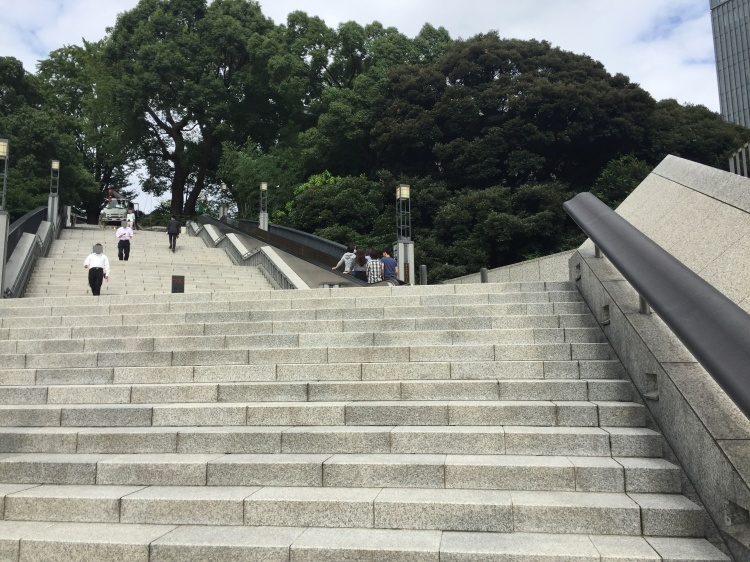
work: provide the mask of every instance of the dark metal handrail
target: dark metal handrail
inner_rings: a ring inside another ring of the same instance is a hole
[[[256,226],[258,222],[229,220],[225,222],[203,214],[199,219],[202,222],[232,229],[242,234],[248,235],[314,265],[328,270],[340,256],[334,256],[319,247],[311,247],[299,241],[292,240],[273,232],[265,231]],[[367,286],[366,282],[349,275],[345,275],[346,282],[355,285]],[[326,240],[315,236],[318,240]]]
[[[600,201],[592,193],[581,193],[562,205],[565,210],[623,276],[648,303],[698,361],[745,414],[750,418],[750,315]]]

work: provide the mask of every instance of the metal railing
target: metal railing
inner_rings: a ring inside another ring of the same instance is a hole
[[[262,241],[274,247],[315,265],[328,269],[338,261],[346,248],[339,244],[322,238],[283,227],[269,226],[270,231],[259,229],[257,221],[240,221],[229,219],[223,222],[207,215],[202,215],[199,220],[206,224],[213,224],[224,228],[228,228]],[[346,283],[358,286],[367,286],[367,283],[352,276],[346,275]],[[277,229],[283,229],[287,235],[291,231],[298,233],[297,241],[285,236],[272,232]]]
[[[9,226],[8,235],[8,243],[6,251],[6,261],[9,259],[21,238],[24,233],[28,233],[32,234],[36,233],[43,220],[46,220],[47,206],[42,206],[27,213],[15,221]]]
[[[635,289],[642,299],[642,312],[651,307],[697,360],[716,381],[746,416],[750,416],[750,315],[600,201],[592,193],[580,193],[562,206],[583,231]]]

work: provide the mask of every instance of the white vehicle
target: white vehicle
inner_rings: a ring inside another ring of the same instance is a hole
[[[125,199],[111,199],[101,211],[100,220],[103,224],[112,223],[120,224],[126,220],[130,208],[130,213],[135,213],[133,203],[132,203]]]

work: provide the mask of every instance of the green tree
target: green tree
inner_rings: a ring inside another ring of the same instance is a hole
[[[129,145],[145,163],[149,174],[142,189],[159,194],[168,189],[172,196],[172,213],[181,213],[185,190],[190,189],[183,212],[193,214],[198,196],[208,183],[217,183],[216,173],[220,160],[222,143],[226,141],[244,142],[249,137],[266,149],[278,140],[279,131],[289,118],[291,104],[296,108],[302,104],[289,81],[283,58],[275,58],[283,44],[281,34],[261,12],[257,3],[240,0],[217,0],[208,5],[205,0],[141,0],[134,9],[120,15],[104,46],[105,58],[119,85],[113,99],[123,126],[122,131]]]
[[[132,155],[123,144],[116,128],[112,126],[110,99],[116,87],[103,65],[101,58],[101,44],[84,42],[84,46],[67,46],[52,52],[48,58],[39,62],[37,75],[45,101],[45,106],[66,117],[67,131],[72,135],[83,158],[83,165],[93,176],[99,187],[80,202],[90,217],[96,217],[105,203],[108,190],[114,189],[126,196],[133,196],[129,186],[129,178],[135,167]]]
[[[14,219],[34,208],[46,204],[50,186],[50,164],[53,159],[60,160],[60,196],[62,204],[77,204],[96,190],[94,179],[83,166],[82,157],[76,146],[75,139],[69,132],[70,124],[68,116],[45,104],[38,77],[24,71],[20,61],[11,57],[0,57],[0,136],[9,139],[10,151],[6,201],[7,209]]]

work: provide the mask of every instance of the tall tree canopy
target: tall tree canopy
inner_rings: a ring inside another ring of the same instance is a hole
[[[395,187],[402,182],[412,185],[412,224],[418,262],[427,264],[436,280],[563,250],[576,244],[581,235],[560,209],[563,201],[576,192],[592,190],[614,207],[669,153],[723,168],[729,153],[748,141],[748,130],[728,123],[704,107],[656,100],[625,76],[611,73],[592,58],[562,50],[544,42],[501,38],[496,31],[454,41],[445,29],[426,24],[413,39],[383,24],[347,22],[330,29],[321,18],[297,10],[278,26],[264,16],[255,0],[142,0],[120,16],[103,41],[61,48],[40,63],[37,74],[28,74],[15,59],[0,58],[0,135],[12,138],[11,206],[19,212],[42,202],[48,187],[50,158],[63,162],[64,193],[70,202],[86,201],[90,214],[98,212],[108,188],[125,189],[134,169],[141,170],[143,191],[170,196],[171,213],[194,214],[198,198],[216,200],[224,181],[240,218],[258,215],[258,183],[267,182],[272,221],[347,243],[376,247],[390,244],[395,236]]]

